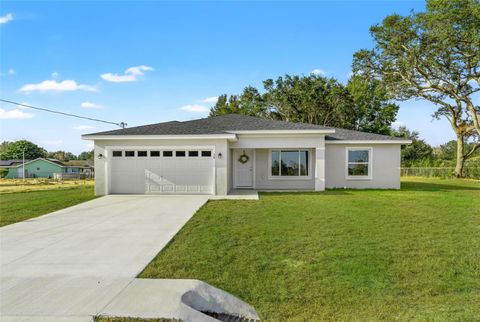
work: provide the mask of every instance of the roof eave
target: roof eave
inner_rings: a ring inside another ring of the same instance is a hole
[[[236,140],[237,138],[235,134],[231,133],[224,134],[203,134],[195,135],[197,134],[187,135],[104,135],[98,134],[82,135],[81,138],[85,140],[164,140],[169,139],[173,140],[186,139],[197,139],[195,140],[204,139],[219,139]]]
[[[413,140],[343,140],[338,139],[334,140],[326,140],[325,143],[328,144],[400,144],[402,145],[407,144],[411,144]]]
[[[308,129],[306,130],[259,130],[237,131],[227,131],[228,133],[239,134],[334,134],[336,130],[332,129]]]

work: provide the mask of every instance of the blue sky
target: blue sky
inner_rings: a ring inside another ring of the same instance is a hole
[[[185,120],[208,116],[204,108],[212,105],[211,98],[223,93],[238,93],[247,85],[261,87],[262,80],[286,74],[307,74],[316,69],[345,83],[351,70],[352,55],[356,50],[373,47],[368,28],[391,13],[408,14],[411,9],[423,11],[424,1],[390,1],[250,2],[171,2],[149,1],[142,2],[108,1],[63,2],[45,1],[3,1],[0,10],[0,97],[37,106],[118,122],[122,121],[131,126],[173,120]],[[116,128],[112,125],[68,118],[0,103],[0,140],[28,139],[51,151],[61,149],[77,153],[91,148],[89,142],[81,140],[80,134]],[[430,144],[437,145],[454,138],[446,120],[432,120],[431,114],[436,109],[427,101],[402,102],[397,121],[419,132]]]

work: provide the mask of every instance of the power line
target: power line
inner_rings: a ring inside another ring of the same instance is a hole
[[[33,106],[8,100],[2,99],[0,97],[0,101],[3,102],[28,108],[44,111],[57,114],[83,119],[110,124],[116,125],[124,129],[127,125],[126,123],[122,122],[119,123],[107,121],[104,120],[87,117],[77,115],[58,111]]]

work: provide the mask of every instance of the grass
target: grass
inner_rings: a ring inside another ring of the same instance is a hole
[[[83,185],[69,185],[69,188],[41,189],[37,191],[29,191],[15,192],[0,193],[0,227],[43,215],[48,213],[54,211],[75,205],[95,198],[93,186],[89,184]]]
[[[332,190],[320,193],[264,193],[259,201],[220,200],[208,202],[184,227],[173,240],[139,275],[143,278],[190,278],[199,279],[232,293],[256,307],[262,321],[479,321],[480,312],[480,182],[471,180],[449,180],[417,178],[403,178],[401,190]]]
[[[8,179],[2,178],[0,181],[0,194],[11,193],[24,192],[29,191],[50,190],[55,189],[76,188],[82,186],[93,187],[94,183],[94,180],[62,180],[62,181],[50,179],[46,179],[36,178],[37,179],[28,178],[24,180],[22,179]]]

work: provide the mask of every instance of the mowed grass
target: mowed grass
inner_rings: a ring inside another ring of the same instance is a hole
[[[166,248],[141,273],[141,278],[190,278],[199,279],[232,293],[256,307],[262,321],[480,321],[480,181],[405,178],[402,183],[402,190],[332,190],[320,193],[264,193],[259,201],[210,201],[193,217]]]
[[[3,226],[32,218],[81,203],[95,198],[94,193],[94,189],[92,185],[79,185],[61,189],[59,188],[35,191],[0,193],[0,226]]]

